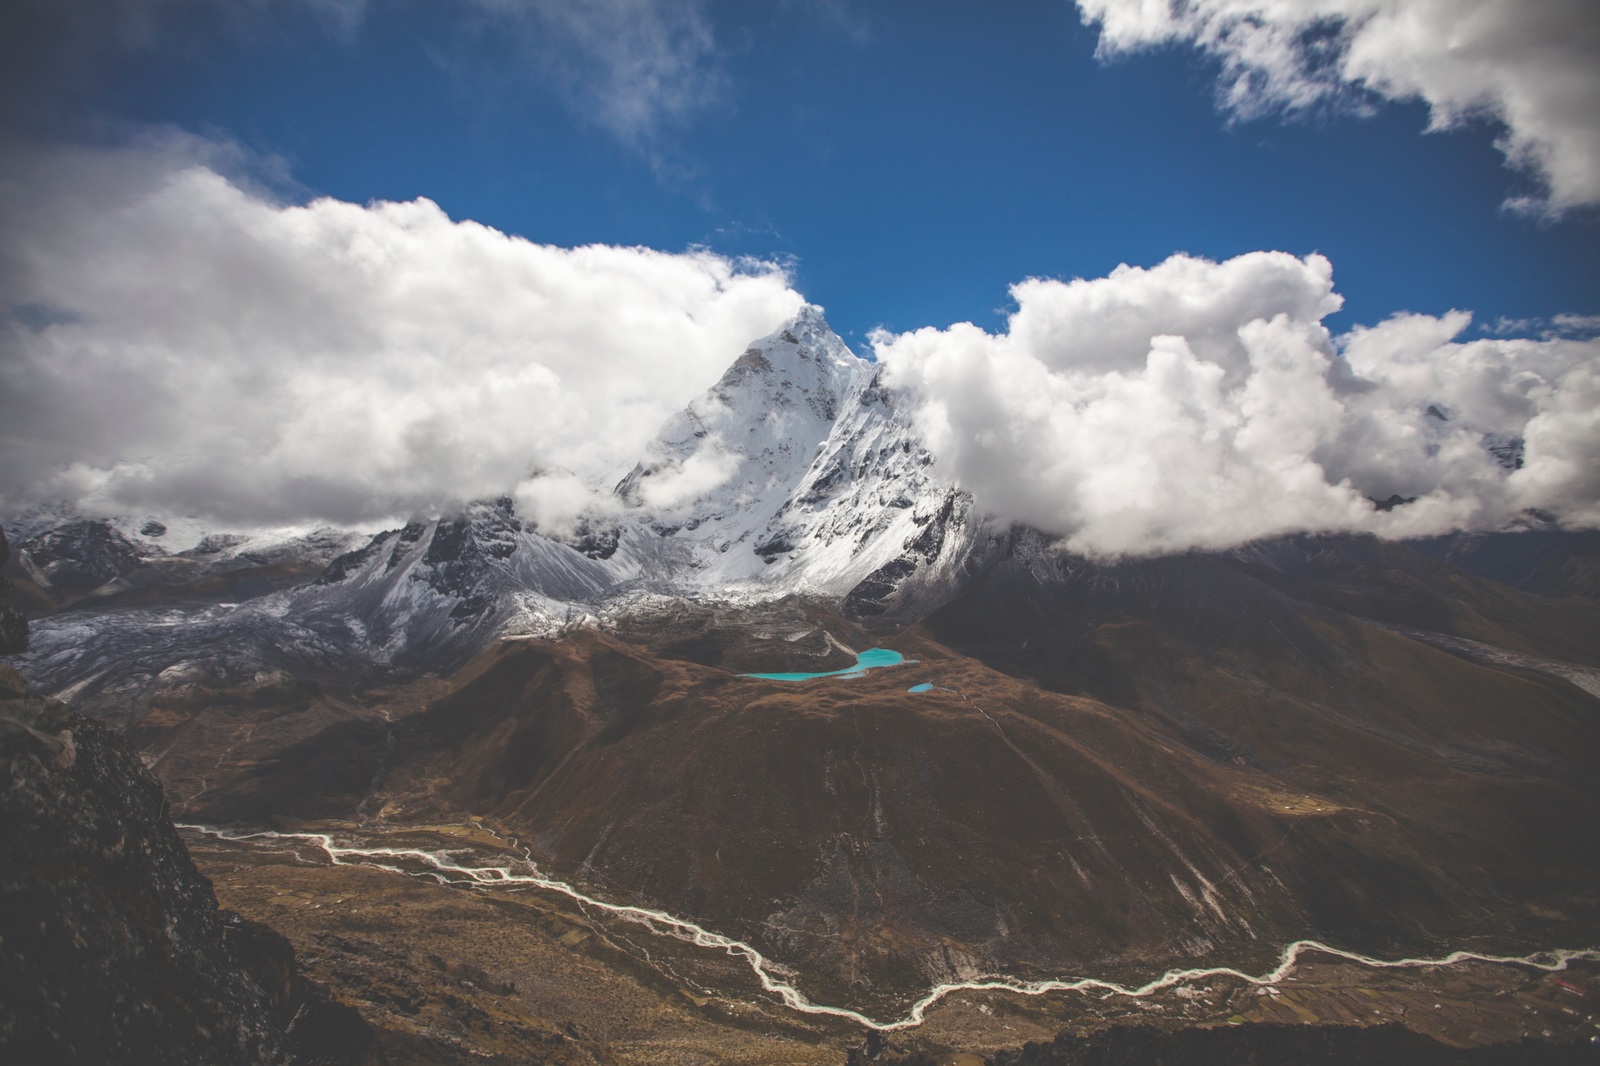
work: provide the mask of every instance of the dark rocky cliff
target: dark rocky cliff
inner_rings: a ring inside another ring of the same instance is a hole
[[[289,942],[268,928],[219,910],[209,882],[197,871],[169,819],[161,787],[121,738],[61,703],[25,696],[16,672],[0,666],[0,978],[0,1059],[13,1063],[92,1064],[146,1063],[374,1066],[384,1061],[373,1034],[355,1011],[331,1002],[299,974]]]
[[[27,649],[27,628],[25,618],[17,608],[6,602],[11,586],[9,579],[0,577],[0,655],[11,655]],[[10,556],[10,550],[3,528],[0,528],[0,567],[4,567]]]

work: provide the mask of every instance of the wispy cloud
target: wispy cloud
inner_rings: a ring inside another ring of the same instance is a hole
[[[1600,315],[1586,315],[1565,313],[1546,318],[1513,318],[1502,316],[1494,322],[1483,324],[1480,328],[1483,332],[1498,336],[1538,336],[1547,340],[1559,338],[1585,339],[1600,336]]]
[[[1543,186],[1541,195],[1513,197],[1506,202],[1513,209],[1554,218],[1574,208],[1600,204],[1600,20],[1589,0],[1191,0],[1078,0],[1084,22],[1099,27],[1101,56],[1110,57],[1179,42],[1193,44],[1222,62],[1219,97],[1224,108],[1241,118],[1326,105],[1363,107],[1380,100],[1423,100],[1431,109],[1431,129],[1446,129],[1475,118],[1487,118],[1504,125],[1498,144],[1510,166],[1528,173]]]
[[[468,44],[450,63],[460,73],[482,74],[485,65],[509,60],[512,70],[492,70],[495,79],[510,73],[556,92],[574,116],[599,128],[645,156],[658,160],[668,139],[702,112],[731,96],[705,0],[452,0],[449,9],[458,43]],[[75,82],[91,82],[109,56],[178,54],[206,46],[220,32],[237,36],[263,32],[282,16],[309,14],[337,38],[355,40],[371,14],[388,0],[16,0],[0,8],[0,52],[12,85],[58,90]]]
[[[587,0],[581,4],[565,0],[465,0],[489,17],[493,32],[511,34],[520,56],[538,76],[552,84],[575,114],[607,131],[625,144],[648,154],[656,151],[663,137],[727,95],[729,81],[720,61],[712,23],[703,0]]]
[[[780,0],[780,6],[784,9],[797,12],[803,16],[832,27],[845,35],[847,39],[857,46],[865,45],[872,41],[874,32],[872,23],[865,5],[857,0]]]

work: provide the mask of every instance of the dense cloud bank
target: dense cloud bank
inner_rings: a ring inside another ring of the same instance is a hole
[[[1470,321],[1468,314],[1405,315],[1334,338],[1320,321],[1341,306],[1326,258],[1259,252],[1218,263],[1178,255],[1150,269],[1123,267],[1097,280],[1030,280],[1012,289],[1018,308],[1000,336],[967,324],[875,339],[889,382],[917,396],[919,423],[944,473],[973,492],[985,509],[1065,537],[1069,548],[1091,554],[1145,554],[1230,546],[1255,538],[1295,532],[1362,530],[1393,538],[1505,525],[1532,507],[1575,525],[1600,526],[1600,340],[1457,339]]]
[[[803,303],[779,269],[696,252],[673,254],[635,248],[542,246],[447,216],[431,202],[285,204],[226,174],[239,160],[213,145],[182,139],[125,150],[10,153],[0,186],[0,277],[8,302],[0,331],[0,503],[7,511],[64,499],[89,512],[187,514],[232,527],[320,521],[355,524],[447,510],[467,500],[513,492],[523,513],[551,527],[597,508],[668,417],[718,378],[750,341],[771,331]],[[875,338],[890,383],[905,390],[941,469],[1000,518],[1030,523],[1091,554],[1152,553],[1216,547],[1296,531],[1364,530],[1393,537],[1502,526],[1534,508],[1574,525],[1600,526],[1600,344],[1582,319],[1558,320],[1534,340],[1503,335],[1463,342],[1468,314],[1406,315],[1335,337],[1322,324],[1340,305],[1327,259],[1261,251],[1219,263],[1182,256],[1093,280],[1028,280],[1012,289],[1018,308],[999,336],[966,324]],[[728,471],[716,463],[684,473],[683,493],[706,491]]]
[[[0,327],[0,496],[7,504],[67,498],[90,510],[193,513],[231,524],[380,520],[519,489],[529,505],[570,512],[585,489],[625,472],[666,417],[715,381],[751,339],[771,331],[803,302],[779,269],[698,252],[672,254],[637,248],[543,246],[448,216],[431,202],[353,204],[327,199],[286,206],[222,174],[226,161],[212,146],[178,140],[135,150],[9,153],[0,185],[0,272],[8,313]]]
[[[1270,110],[1298,111],[1328,103],[1359,106],[1375,98],[1424,101],[1431,109],[1431,126],[1439,130],[1480,115],[1505,124],[1499,146],[1512,166],[1528,171],[1548,189],[1545,196],[1512,198],[1513,207],[1552,214],[1600,202],[1600,23],[1591,0],[1231,0],[1077,0],[1085,22],[1100,28],[1100,52],[1107,56],[1188,41],[1221,61],[1220,95],[1224,108],[1246,119]]]

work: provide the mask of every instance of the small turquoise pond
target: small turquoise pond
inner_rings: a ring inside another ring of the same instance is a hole
[[[929,681],[928,683],[923,683],[910,687],[907,691],[911,693],[921,693],[931,691],[935,686]]]
[[[783,681],[799,681],[825,677],[837,676],[850,678],[862,676],[869,669],[898,665],[906,661],[901,653],[889,649],[873,648],[857,653],[857,663],[853,666],[832,671],[807,673],[801,672],[755,673],[740,675],[747,677]]]

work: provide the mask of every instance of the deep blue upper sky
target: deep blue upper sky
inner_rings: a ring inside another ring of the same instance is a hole
[[[964,320],[999,329],[1009,284],[1029,276],[1098,277],[1122,262],[1148,266],[1179,250],[1218,259],[1261,248],[1328,255],[1347,308],[1329,324],[1373,323],[1396,311],[1474,310],[1478,322],[1600,312],[1600,224],[1591,210],[1551,224],[1501,210],[1501,201],[1530,183],[1505,167],[1490,123],[1429,135],[1422,104],[1384,104],[1373,114],[1230,122],[1214,105],[1215,65],[1184,47],[1105,63],[1094,58],[1096,35],[1065,0],[1018,0],[1004,4],[903,2],[868,4],[728,4],[712,9],[716,49],[703,62],[717,77],[708,98],[642,139],[619,136],[530,66],[523,49],[492,28],[468,28],[454,4],[373,3],[354,32],[334,34],[316,17],[291,9],[240,28],[169,26],[168,45],[96,52],[92,67],[50,104],[13,120],[28,136],[117,138],[133,124],[161,124],[232,140],[286,163],[294,196],[328,195],[348,200],[431,198],[448,212],[541,242],[638,244],[673,251],[700,244],[721,252],[790,260],[796,284],[856,346],[878,324],[897,331]]]

